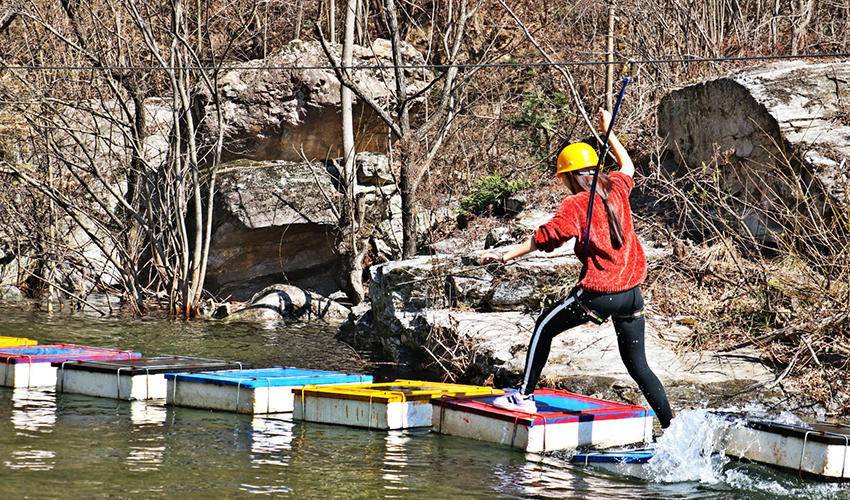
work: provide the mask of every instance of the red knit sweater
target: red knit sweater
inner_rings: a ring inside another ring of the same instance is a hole
[[[591,224],[589,252],[590,256],[582,271],[582,278],[578,285],[585,290],[604,293],[615,293],[625,291],[643,283],[646,277],[647,267],[643,249],[634,230],[629,202],[629,195],[634,185],[633,179],[619,172],[608,174],[612,184],[609,196],[609,204],[620,217],[624,238],[624,245],[618,249],[612,248],[607,216],[601,197],[596,196]],[[537,229],[532,239],[538,249],[550,252],[572,238],[576,238],[575,251],[580,260],[585,261],[581,254],[583,250],[589,193],[584,192],[567,197],[551,220]]]

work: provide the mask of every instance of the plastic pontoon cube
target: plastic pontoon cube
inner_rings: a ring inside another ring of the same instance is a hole
[[[23,346],[33,346],[38,344],[38,342],[34,340],[26,338],[4,336],[0,336],[0,347]]]
[[[307,386],[295,391],[295,403],[294,419],[305,421],[363,427],[372,429],[391,430],[421,427],[428,427],[432,425],[432,400],[446,396],[496,394],[501,394],[502,391],[488,387],[404,380],[399,380],[395,382],[346,386]]]
[[[51,364],[79,360],[107,360],[140,358],[141,354],[137,352],[75,345],[71,344],[52,344],[54,345],[7,347],[0,348],[0,385],[8,387],[55,387],[57,379],[57,368]]]
[[[166,403],[170,405],[235,412],[249,414],[259,414],[289,412],[293,411],[293,389],[307,385],[367,383],[373,381],[370,375],[347,374],[338,372],[279,367],[236,371],[219,371],[203,373],[193,373],[165,374],[168,385],[166,399]]]
[[[538,412],[534,414],[505,410],[491,405],[494,397],[446,398],[435,401],[433,430],[443,434],[468,438],[509,446],[525,451],[534,453],[574,449],[581,447],[607,448],[638,443],[650,442],[654,412],[643,407],[592,398],[560,390],[540,389],[533,393]]]
[[[69,361],[53,364],[59,371],[57,377],[57,390],[61,392],[81,394],[107,398],[130,400],[165,399],[167,385],[165,373],[198,372],[214,370],[242,369],[241,363],[195,357],[175,356],[156,357],[124,360],[96,361]]]
[[[850,427],[825,423],[805,424],[785,424],[762,419],[725,415],[733,422],[725,430],[717,451],[723,451],[726,455],[772,466],[825,480],[843,480],[850,479]]]

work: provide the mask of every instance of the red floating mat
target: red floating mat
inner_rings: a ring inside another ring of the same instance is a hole
[[[50,364],[71,361],[116,360],[141,358],[141,353],[132,351],[74,345],[75,344],[50,344],[52,345],[4,347],[0,348],[0,380],[3,386],[12,387],[36,387],[55,386],[57,369]]]
[[[440,433],[508,445],[530,452],[540,452],[573,449],[582,446],[601,448],[648,442],[651,438],[653,411],[643,407],[593,398],[562,390],[540,389],[533,394],[539,412],[535,414],[506,410],[491,405],[496,396],[472,397],[450,397],[432,401],[435,406],[433,426],[434,430]]]
[[[141,353],[125,350],[117,350],[113,349],[83,346],[71,344],[53,344],[37,346],[16,346],[0,348],[0,362],[9,363],[24,363],[59,362],[71,360],[96,360],[141,358]]]

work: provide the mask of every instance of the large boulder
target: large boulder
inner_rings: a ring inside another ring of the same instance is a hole
[[[721,158],[719,174],[724,187],[730,196],[763,210],[769,210],[778,205],[777,195],[792,200],[796,193],[774,175],[776,167],[790,166],[810,187],[806,196],[828,196],[844,204],[848,179],[847,161],[850,156],[850,122],[847,118],[847,101],[850,96],[850,62],[812,64],[802,61],[774,63],[758,69],[744,71],[677,90],[662,99],[658,109],[658,135],[667,141],[667,147],[679,168],[701,169]],[[751,217],[746,221],[754,234],[764,236],[770,227],[764,219]]]
[[[247,300],[260,290],[272,284],[285,282],[327,294],[335,291],[338,260],[336,256],[333,231],[337,224],[334,208],[340,196],[323,162],[256,161],[240,160],[223,165],[214,207],[214,226],[207,273],[207,286],[220,296],[240,300]]]
[[[240,68],[225,72],[218,81],[222,101],[221,108],[225,147],[224,159],[245,158],[260,160],[300,160],[303,155],[310,159],[341,158],[340,107],[340,87],[334,72],[328,69],[316,69],[328,66],[329,62],[319,42],[294,40],[277,53],[265,59],[240,63]],[[386,127],[369,107],[355,99],[354,115],[358,130],[356,135],[358,151],[385,151]],[[371,98],[383,104],[391,100],[395,88],[394,73],[375,69],[359,69],[353,72],[353,78]],[[370,47],[354,46],[354,65],[393,65],[388,41],[378,39]],[[430,72],[419,69],[406,69],[408,91],[411,96],[423,89],[431,79]],[[207,137],[216,137],[219,125],[210,99],[204,123]],[[423,56],[410,45],[404,44],[402,53],[404,64],[423,63]],[[284,67],[297,66],[306,69],[262,69],[269,67]],[[331,47],[339,58],[340,45]]]

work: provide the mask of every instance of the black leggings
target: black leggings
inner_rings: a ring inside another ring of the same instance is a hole
[[[590,321],[601,324],[611,316],[616,331],[620,355],[630,375],[637,383],[664,428],[668,427],[673,415],[662,384],[647,364],[645,350],[645,319],[643,315],[644,303],[639,286],[624,292],[608,294],[589,292],[576,287],[566,299],[544,310],[537,320],[528,351],[523,380],[520,390],[524,394],[530,394],[534,391],[550,352],[552,340],[560,333]]]

